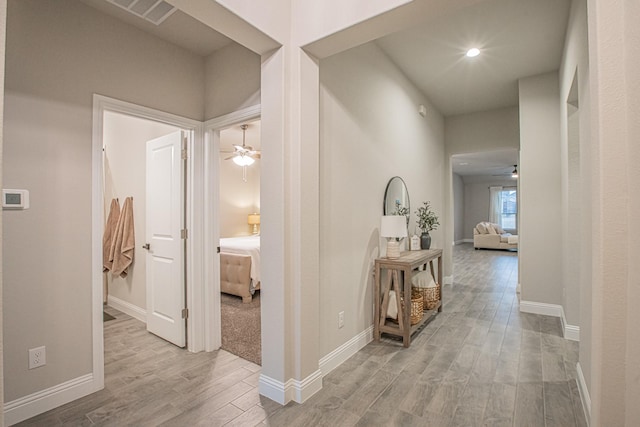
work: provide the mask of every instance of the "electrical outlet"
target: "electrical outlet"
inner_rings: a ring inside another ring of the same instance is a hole
[[[342,312],[339,312],[338,321],[338,327],[341,328],[344,326],[344,311],[340,311]]]
[[[29,369],[33,369],[42,366],[46,365],[46,347],[44,346],[35,348],[31,349],[30,348],[28,352],[29,356]]]

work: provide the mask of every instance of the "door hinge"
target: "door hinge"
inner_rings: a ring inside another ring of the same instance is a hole
[[[220,246],[217,246],[217,253],[220,253]]]
[[[187,150],[186,148],[181,150],[181,157],[184,161],[185,160],[188,158]]]
[[[189,314],[188,308],[183,308],[181,314],[183,319],[187,319],[188,318],[188,314]]]
[[[188,230],[186,229],[181,229],[181,238],[184,239],[188,239]]]

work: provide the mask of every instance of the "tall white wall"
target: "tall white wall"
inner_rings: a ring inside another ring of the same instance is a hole
[[[415,227],[415,210],[424,201],[430,200],[436,213],[441,219],[444,211],[444,196],[442,183],[444,179],[444,120],[428,101],[387,58],[375,44],[367,44],[323,60],[320,64],[320,116],[321,120],[320,163],[320,303],[320,354],[327,354],[372,325],[373,299],[373,261],[380,253],[379,227],[386,184],[391,177],[399,175],[406,181],[411,201],[410,231]],[[434,247],[443,247],[442,228],[432,233]],[[345,327],[339,330],[337,320],[339,311],[345,311]],[[425,119],[417,113],[419,104],[425,104],[429,113]]]
[[[563,178],[567,184],[563,188],[563,198],[566,202],[566,209],[563,220],[565,224],[571,224],[572,232],[566,235],[567,245],[563,260],[565,280],[567,288],[563,305],[568,323],[580,327],[580,363],[587,387],[591,389],[591,362],[592,326],[590,320],[592,316],[592,230],[593,218],[591,213],[593,204],[592,191],[593,187],[592,144],[590,134],[591,118],[587,18],[587,9],[586,0],[575,0],[572,4],[560,74],[560,109],[563,156],[567,161],[563,164]],[[577,112],[568,110],[567,100],[575,97],[579,107]],[[574,80],[574,75],[577,79],[575,95],[570,94]],[[573,141],[568,137],[573,134]],[[580,256],[576,260],[576,252]]]
[[[5,62],[5,51],[6,31],[0,31],[0,188],[3,188],[3,138],[4,114]],[[0,403],[4,403],[4,386],[3,363],[4,354],[3,345],[3,300],[2,296],[3,292],[3,271],[2,262],[0,262]],[[6,28],[6,2],[0,2],[0,28]],[[3,238],[2,215],[0,215],[0,260],[2,259],[3,249],[2,241]],[[0,420],[4,420],[4,405],[0,405]],[[3,425],[3,421],[0,421],[0,425]]]
[[[97,93],[199,120],[203,118],[204,59],[151,36],[74,0],[20,0],[8,2],[5,97],[3,178],[5,187],[30,189],[31,209],[24,211],[4,212],[4,269],[3,273],[5,398],[7,402],[79,377],[92,371],[91,290],[91,184],[92,94]],[[45,344],[47,351],[47,366],[27,371],[27,349]]]
[[[256,105],[260,103],[260,56],[236,43],[232,43],[207,56],[205,64],[205,97],[204,116],[207,120],[221,116],[247,107]]]
[[[108,285],[108,294],[142,309],[146,309],[146,252],[142,247],[146,240],[146,142],[179,130],[172,126],[152,121],[105,111],[103,128],[104,162],[104,193],[105,219],[107,216],[112,198],[118,198],[122,208],[126,197],[133,197],[133,206],[136,243],[134,251],[134,260],[130,267],[126,279],[105,272]]]
[[[520,162],[519,166],[520,212],[519,240],[521,295],[522,301],[528,301],[561,305],[563,296],[562,273],[562,230],[561,212],[560,111],[558,77],[557,71],[519,80],[520,118]],[[552,245],[549,241],[549,236],[558,236]]]
[[[464,219],[465,215],[465,192],[464,183],[462,177],[454,173],[452,177],[453,207],[454,237],[453,239],[454,243],[460,242],[464,239],[465,221]]]

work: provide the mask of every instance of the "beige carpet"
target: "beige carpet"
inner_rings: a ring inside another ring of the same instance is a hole
[[[221,293],[221,318],[222,340],[222,348],[227,351],[261,366],[261,336],[260,313],[260,296],[258,290],[253,298],[252,302],[248,304],[242,304],[242,298]]]

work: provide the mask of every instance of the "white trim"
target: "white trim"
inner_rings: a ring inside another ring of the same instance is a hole
[[[453,283],[453,275],[449,275],[451,276],[447,276],[443,277],[443,285],[452,285]]]
[[[366,329],[342,345],[320,359],[319,363],[319,367],[323,377],[328,374],[343,363],[373,340],[373,324]]]
[[[298,403],[303,403],[322,388],[322,374],[320,370],[317,370],[301,381],[290,379],[285,383],[278,381],[261,373],[258,386],[260,395],[267,397],[282,405],[285,405],[292,400]]]
[[[562,317],[562,306],[554,304],[541,303],[537,302],[527,301],[520,301],[520,312],[536,314],[557,317]]]
[[[147,314],[146,309],[142,308],[123,300],[113,296],[109,295],[107,297],[107,305],[124,313],[146,324],[147,318]]]
[[[560,305],[543,303],[528,301],[520,301],[520,312],[530,313],[549,316],[558,317],[560,318],[564,338],[570,340],[579,341],[580,330],[579,326],[571,325],[568,324],[565,316],[563,306]]]
[[[217,251],[219,240],[219,170],[218,166],[219,160],[220,131],[231,126],[261,118],[261,105],[259,104],[206,121],[204,125],[202,156],[202,177],[203,187],[202,206],[203,218],[202,223],[203,231],[201,240],[202,256],[202,281],[210,285],[203,295],[200,301],[204,308],[203,351],[216,351],[221,345],[220,294],[219,257]]]
[[[584,414],[588,425],[590,425],[591,413],[591,401],[588,389],[580,363],[578,362],[576,366],[577,374],[577,380],[578,388],[580,396],[582,403]]]
[[[4,423],[8,426],[15,424],[47,411],[55,408],[99,390],[96,386],[97,382],[92,374],[87,374],[82,376],[49,388],[12,401],[4,404]]]
[[[454,241],[453,246],[458,245],[466,243],[473,243],[473,239],[463,238],[465,239],[462,239]]]
[[[519,294],[521,293],[521,285],[519,282],[516,287],[516,293]]]

